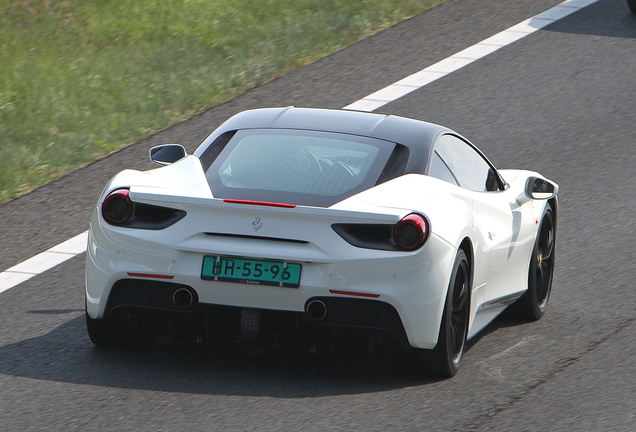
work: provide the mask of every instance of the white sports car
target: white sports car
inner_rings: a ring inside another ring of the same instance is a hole
[[[543,315],[551,290],[557,215],[557,185],[532,171],[497,170],[472,143],[446,127],[401,117],[351,111],[292,108],[255,109],[235,115],[218,128],[189,157],[180,145],[163,145],[150,150],[151,159],[164,167],[144,172],[124,170],[107,183],[90,221],[86,270],[86,318],[89,337],[97,345],[164,340],[237,343],[251,352],[281,345],[314,351],[327,349],[347,335],[369,347],[382,343],[396,350],[402,347],[421,360],[423,372],[449,377],[457,373],[467,342],[507,307],[518,317],[535,321]]]

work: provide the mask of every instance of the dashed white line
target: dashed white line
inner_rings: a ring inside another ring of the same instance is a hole
[[[16,286],[86,251],[87,238],[88,230],[78,235],[43,252],[0,273],[0,293]]]
[[[400,80],[361,99],[345,107],[345,109],[371,112],[456,71],[561,19],[573,13],[598,1],[599,0],[568,0],[558,5],[486,39],[447,58]],[[0,294],[86,251],[88,230],[74,237],[0,273]]]

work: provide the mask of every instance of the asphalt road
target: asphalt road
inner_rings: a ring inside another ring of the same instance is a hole
[[[498,319],[472,341],[459,375],[450,380],[436,381],[403,372],[391,362],[343,356],[324,359],[260,357],[178,350],[148,352],[95,349],[85,333],[83,317],[83,254],[0,295],[0,430],[234,430],[362,430],[366,431],[473,430],[611,430],[636,430],[636,347],[635,232],[632,226],[636,197],[636,138],[634,72],[636,68],[636,16],[629,13],[624,0],[603,0],[378,110],[441,123],[469,137],[500,168],[535,169],[561,185],[556,272],[548,311],[541,321],[522,325]],[[339,108],[557,4],[551,0],[453,0],[301,70],[271,82],[210,111],[149,138],[0,207],[0,270],[6,269],[85,230],[92,207],[107,179],[122,168],[150,169],[146,149],[158,143],[181,142],[190,150],[232,113],[255,107],[289,105]]]

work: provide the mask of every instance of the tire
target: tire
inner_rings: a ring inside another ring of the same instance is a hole
[[[551,291],[554,268],[555,242],[556,236],[556,227],[552,208],[549,203],[546,206],[530,261],[528,279],[528,289],[511,307],[511,317],[528,321],[535,321],[540,319],[544,315]]]
[[[628,6],[633,13],[636,13],[636,0],[627,0],[627,2]]]
[[[424,356],[432,374],[441,378],[450,378],[456,375],[458,371],[465,352],[470,308],[470,301],[471,281],[470,268],[466,254],[460,249],[457,254],[448,288],[437,346],[432,350],[418,350],[420,355]]]

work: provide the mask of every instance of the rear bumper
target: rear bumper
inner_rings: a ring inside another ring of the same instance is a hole
[[[306,312],[295,312],[200,303],[195,290],[191,287],[181,284],[159,281],[123,279],[114,284],[107,303],[104,319],[125,326],[126,316],[141,314],[145,320],[156,321],[147,328],[153,330],[157,336],[166,336],[171,332],[179,333],[180,339],[221,341],[230,342],[248,339],[258,339],[271,342],[295,338],[299,329],[341,328],[352,329],[361,329],[392,337],[406,347],[410,346],[399,315],[393,306],[387,303],[375,300],[338,297],[314,297],[307,300],[305,310],[311,304],[319,303],[325,306],[325,313],[313,318]],[[247,332],[243,323],[244,311],[258,316],[258,329]],[[162,323],[166,323],[171,320],[177,322],[189,322],[186,329],[176,326],[162,327]],[[186,291],[192,294],[191,302],[179,302],[179,294]]]
[[[141,232],[132,229],[103,226],[96,211],[91,221],[86,259],[86,302],[88,315],[94,319],[101,319],[118,309],[127,307],[183,315],[195,316],[211,308],[229,307],[239,310],[274,311],[278,314],[293,313],[313,326],[376,329],[393,335],[405,345],[420,348],[432,348],[436,345],[451,269],[456,253],[453,247],[433,234],[423,248],[414,252],[381,251],[357,248],[348,244],[332,231],[325,240],[326,232],[314,243],[269,246],[268,242],[230,241],[173,232],[183,221],[166,230]],[[203,280],[201,276],[203,256],[216,254],[298,262],[303,265],[299,288],[292,288]],[[305,316],[306,305],[313,299],[319,299],[329,308],[323,322],[313,322]],[[200,307],[180,311],[171,301],[177,289],[187,289]],[[171,279],[156,279],[137,275],[161,275]],[[358,297],[354,294],[373,295],[375,300]]]

